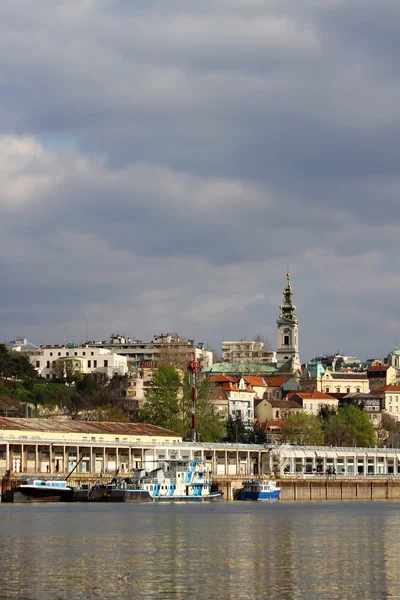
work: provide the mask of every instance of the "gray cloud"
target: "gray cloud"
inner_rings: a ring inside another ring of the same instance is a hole
[[[23,0],[0,7],[0,275],[6,284],[0,305],[3,339],[25,334],[37,342],[61,341],[66,315],[70,338],[83,339],[85,313],[89,312],[92,337],[104,338],[114,329],[147,339],[160,330],[176,330],[216,346],[224,339],[261,333],[275,342],[275,324],[288,262],[291,268],[301,327],[302,358],[337,348],[362,356],[382,355],[392,348],[400,331],[396,300],[400,287],[395,267],[398,250],[400,125],[398,3],[394,1],[351,0],[297,1],[223,0],[152,2],[114,0],[44,1],[36,5]]]

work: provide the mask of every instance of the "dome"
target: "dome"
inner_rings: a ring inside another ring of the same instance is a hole
[[[396,348],[390,352],[388,356],[400,356],[400,350],[398,346],[396,344]]]

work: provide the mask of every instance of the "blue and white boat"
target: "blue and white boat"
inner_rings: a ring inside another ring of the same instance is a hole
[[[280,498],[281,488],[277,487],[276,482],[272,480],[254,480],[250,481],[245,481],[242,483],[243,487],[240,498],[242,500],[271,500]]]
[[[80,489],[75,492],[74,499],[79,501],[134,502],[174,502],[178,501],[191,502],[200,502],[218,500],[222,498],[222,492],[213,489],[213,485],[203,460],[171,460],[164,461],[161,467],[155,469],[148,473],[144,470],[136,471],[132,478],[122,479],[116,477],[109,484],[99,484],[89,489]]]

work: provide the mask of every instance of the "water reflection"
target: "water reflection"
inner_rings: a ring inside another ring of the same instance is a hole
[[[2,568],[0,574],[0,598],[47,599],[137,598],[143,600],[156,598],[237,600],[326,598],[379,599],[400,597],[400,558],[397,551],[396,534],[400,525],[399,502],[258,503],[224,503],[205,505],[41,505],[0,505],[1,525]]]

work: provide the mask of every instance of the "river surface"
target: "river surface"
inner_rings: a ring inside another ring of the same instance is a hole
[[[60,504],[0,505],[1,527],[0,598],[36,600],[79,599],[213,599],[217,600],[312,599],[375,599],[400,598],[400,501],[294,503],[226,502],[203,504]]]

